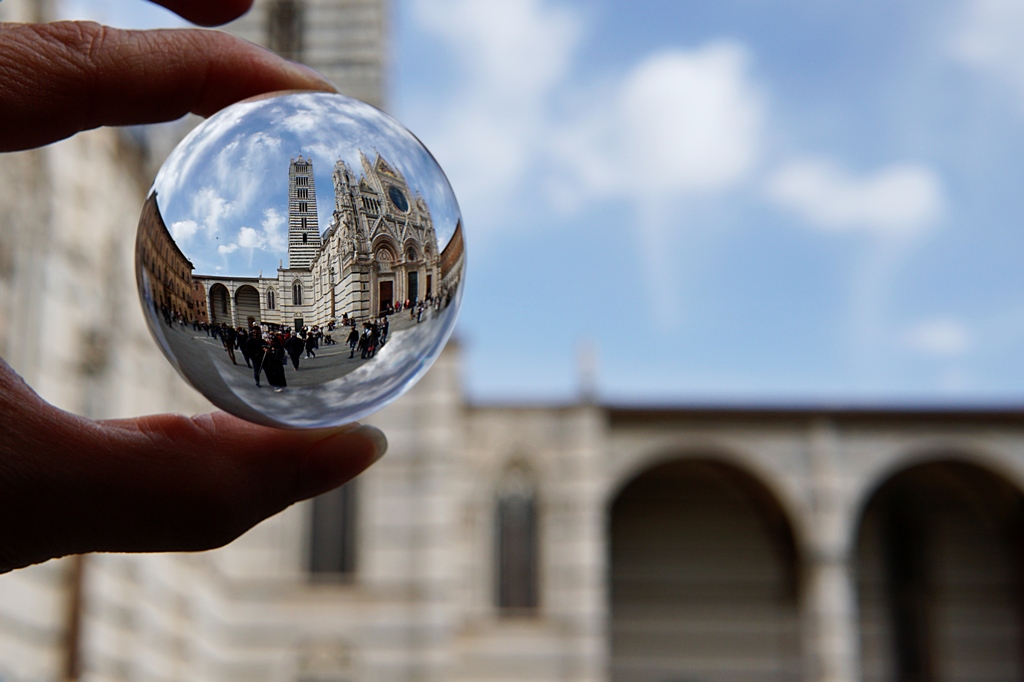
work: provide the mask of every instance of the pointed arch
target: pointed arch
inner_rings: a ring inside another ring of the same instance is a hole
[[[387,251],[391,262],[397,261],[400,250],[399,246],[392,237],[386,234],[380,234],[372,243],[372,252],[376,258],[383,251]]]
[[[409,239],[405,241],[403,251],[403,257],[408,261],[416,261],[420,259],[421,253],[421,246],[415,239]]]

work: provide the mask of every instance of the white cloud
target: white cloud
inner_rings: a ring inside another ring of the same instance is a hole
[[[510,103],[526,104],[561,81],[568,70],[571,55],[582,31],[582,24],[578,16],[568,9],[540,0],[507,0],[497,3],[492,0],[419,0],[413,4],[414,15],[421,27],[442,38],[459,54],[461,63],[469,72],[475,88],[486,89],[493,96]]]
[[[580,89],[572,87],[570,67],[585,26],[580,16],[564,7],[541,0],[510,0],[498,4],[488,0],[417,0],[413,13],[421,28],[446,42],[465,75],[462,87],[424,135],[446,168],[470,214],[479,210],[486,219],[503,215],[505,207],[515,203],[527,183],[539,175],[544,184],[574,187],[583,200],[641,192],[658,195],[723,189],[745,177],[757,160],[762,131],[763,101],[748,72],[749,54],[743,44],[721,40],[689,50],[671,49],[651,54],[623,76]],[[569,90],[579,105],[572,113],[558,112]],[[632,173],[644,180],[624,186]]]
[[[172,223],[169,230],[174,241],[180,244],[185,244],[191,241],[193,237],[199,229],[199,225],[194,220],[185,220]]]
[[[302,134],[311,132],[317,128],[320,124],[320,118],[317,112],[311,109],[301,109],[286,117],[281,121],[281,125],[288,130],[297,134]]]
[[[785,165],[768,179],[765,192],[771,200],[795,212],[810,225],[827,230],[865,230],[882,234],[898,234],[915,232],[930,225],[940,217],[943,206],[941,183],[933,170],[918,164],[894,164],[866,176],[856,177],[832,161],[821,159],[804,159]]]
[[[582,200],[601,197],[663,199],[684,194],[715,192],[734,186],[748,176],[758,159],[763,131],[763,97],[748,72],[749,52],[739,43],[720,41],[690,50],[666,50],[649,56],[606,92],[593,93],[593,102],[580,117],[564,122],[552,145],[562,163],[571,167],[572,180],[586,195]]]
[[[287,248],[287,241],[286,218],[280,212],[273,208],[269,208],[264,211],[264,218],[262,222],[263,232],[263,237],[266,242],[267,250],[271,252],[280,253],[285,252]]]
[[[578,15],[566,8],[541,0],[418,0],[412,4],[414,18],[422,29],[445,43],[461,71],[460,86],[420,132],[449,175],[467,214],[474,216],[479,229],[507,214],[524,182],[540,168],[555,130],[550,110],[554,96],[564,85],[583,26]]]
[[[572,72],[578,45],[586,27],[581,14],[549,0],[413,0],[414,17],[420,28],[440,39],[455,58],[462,75],[455,90],[428,116],[431,99],[416,108],[417,130],[445,168],[467,217],[478,235],[489,230],[521,229],[537,211],[575,212],[584,206],[610,201],[629,202],[636,220],[639,250],[665,250],[668,236],[688,229],[679,212],[680,202],[731,189],[749,177],[759,161],[763,138],[764,98],[750,74],[750,52],[737,41],[719,40],[689,49],[664,49],[649,54],[624,73],[603,75],[589,83],[579,83]],[[661,254],[656,265],[648,264],[652,306],[678,300],[677,273]],[[523,202],[523,196],[533,196],[539,201]]]
[[[953,357],[962,356],[970,350],[971,344],[971,333],[962,323],[945,317],[921,322],[910,328],[904,335],[904,344],[911,349],[929,355],[939,357]]]
[[[242,248],[249,249],[261,249],[265,245],[266,241],[261,234],[252,228],[243,226],[239,231],[237,244]]]
[[[285,218],[280,212],[273,208],[264,210],[264,218],[261,224],[262,231],[246,226],[239,227],[236,239],[232,242],[218,247],[218,253],[224,256],[231,254],[241,249],[249,251],[262,250],[277,255],[283,255],[287,249],[287,235]]]
[[[630,168],[642,177],[646,191],[658,193],[717,190],[737,182],[752,169],[760,144],[763,108],[761,98],[747,72],[749,57],[745,48],[737,43],[719,42],[688,51],[670,50],[650,56],[628,75],[620,90],[618,119],[616,123],[620,170]]]
[[[758,162],[762,145],[764,104],[762,94],[749,73],[750,56],[744,45],[720,40],[691,50],[671,49],[650,55],[604,92],[596,92],[596,105],[585,108],[581,117],[567,121],[552,146],[558,155],[550,163],[568,165],[568,172],[557,176],[562,211],[593,201],[623,200],[631,204],[637,246],[646,262],[643,270],[658,325],[670,328],[681,322],[682,279],[671,253],[683,245],[674,241],[677,235],[695,230],[692,214],[707,198],[736,187],[748,178]]]
[[[957,60],[969,66],[988,72],[1014,90],[1024,105],[1024,4],[1018,0],[965,0],[962,6],[961,15],[956,22],[957,30],[953,36],[950,45],[951,55]]]
[[[195,194],[192,201],[192,215],[196,217],[208,237],[213,237],[218,233],[222,220],[234,210],[233,203],[226,200],[212,187],[204,187]]]

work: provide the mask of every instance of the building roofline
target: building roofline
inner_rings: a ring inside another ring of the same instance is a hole
[[[165,235],[178,256],[187,263],[190,273],[194,270],[194,266],[188,257],[183,253],[173,237],[170,233],[160,210],[157,198],[157,192],[153,191],[146,200],[145,205],[147,207],[151,204],[153,208],[157,222],[160,228]]]
[[[621,424],[679,420],[804,422],[824,420],[841,423],[870,422],[946,424],[969,422],[973,424],[984,423],[1024,426],[1024,405],[1017,407],[1005,406],[901,405],[825,405],[779,406],[748,405],[703,407],[697,406],[657,406],[607,405],[602,407],[607,413],[610,422]]]
[[[694,405],[599,403],[592,406],[604,413],[611,424],[620,426],[673,422],[774,422],[805,423],[824,420],[840,423],[867,423],[871,422],[927,424],[931,425],[959,423],[1024,426],[1024,405],[882,405],[801,405],[789,406],[767,405]],[[522,411],[565,411],[587,407],[583,402],[481,402],[471,403],[468,408],[475,411],[499,410]]]
[[[277,278],[234,276],[226,276],[208,275],[192,274],[192,280],[202,280],[207,281],[211,280],[226,281],[260,282],[263,279],[269,279],[273,280]]]

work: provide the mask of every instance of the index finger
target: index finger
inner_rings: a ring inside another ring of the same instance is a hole
[[[173,120],[189,112],[207,116],[230,104],[249,97],[278,90],[335,90],[334,85],[309,68],[283,59],[265,49],[222,32],[193,29],[138,31],[114,29],[90,22],[59,22],[51,24],[0,24],[0,151],[13,151],[44,145],[83,131],[105,125],[130,125]]]

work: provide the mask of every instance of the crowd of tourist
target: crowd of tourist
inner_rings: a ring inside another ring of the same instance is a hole
[[[237,366],[239,354],[247,367],[252,368],[256,386],[261,388],[261,376],[265,376],[267,382],[277,393],[287,388],[285,369],[290,360],[295,371],[299,371],[302,355],[308,360],[316,358],[316,351],[322,346],[337,345],[333,337],[340,327],[350,350],[349,359],[354,359],[357,351],[361,360],[371,359],[387,343],[391,325],[389,318],[408,309],[410,319],[419,324],[430,310],[437,312],[451,304],[452,293],[429,296],[421,300],[387,303],[380,317],[359,323],[344,313],[340,322],[330,321],[324,329],[316,325],[293,332],[292,328],[266,325],[250,320],[249,326],[234,327],[225,323],[213,324],[194,319],[190,323],[185,316],[162,305],[158,309],[167,326],[184,328],[191,326],[195,332],[204,332],[207,336],[219,340],[232,363]]]

